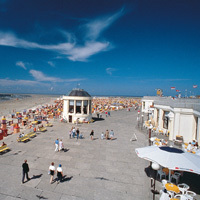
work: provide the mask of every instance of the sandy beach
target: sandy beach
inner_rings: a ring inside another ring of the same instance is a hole
[[[14,110],[17,112],[21,112],[25,109],[27,109],[31,108],[36,107],[39,105],[48,104],[52,104],[56,98],[60,97],[59,96],[41,95],[39,95],[31,94],[30,97],[28,97],[21,99],[15,99],[4,101],[0,101],[0,116],[8,116],[8,115],[13,113],[13,109]]]

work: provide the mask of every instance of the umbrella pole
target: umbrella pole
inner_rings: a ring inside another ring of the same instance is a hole
[[[171,182],[171,170],[169,168],[169,182]]]

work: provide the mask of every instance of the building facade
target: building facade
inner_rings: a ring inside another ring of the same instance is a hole
[[[152,119],[151,117],[153,126],[160,130],[164,130],[164,131],[169,133],[169,140],[173,140],[176,139],[176,136],[182,136],[185,143],[186,142],[190,142],[193,140],[197,140],[199,144],[200,142],[200,99],[174,99],[167,97],[161,97],[154,99],[153,104]],[[147,97],[146,97],[141,101],[146,101]],[[152,99],[151,96],[150,99]]]
[[[63,118],[68,121],[66,122],[72,123],[76,123],[77,121],[82,122],[88,122],[91,120],[92,116],[92,111],[91,107],[92,103],[92,98],[87,92],[82,89],[73,89],[67,96],[63,96]]]

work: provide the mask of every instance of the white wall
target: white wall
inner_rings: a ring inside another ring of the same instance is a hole
[[[178,135],[184,136],[183,137],[184,142],[191,142],[194,138],[193,139],[194,133],[194,119],[193,115],[191,115],[181,114],[180,117],[180,123]]]
[[[155,100],[142,100],[142,112],[147,113],[148,113],[149,109],[150,111],[150,106],[152,106],[154,101]],[[143,101],[144,103],[145,101],[145,107],[144,105]]]
[[[198,121],[197,130],[197,139],[199,145],[200,143],[200,117],[198,117]]]

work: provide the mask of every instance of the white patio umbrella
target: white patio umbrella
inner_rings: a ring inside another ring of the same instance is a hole
[[[152,146],[148,146],[146,147],[140,148],[136,148],[135,151],[136,153],[139,157],[158,164],[164,167],[169,169],[169,179],[170,181],[170,176],[171,170],[182,171],[192,172],[193,173],[200,174],[200,156],[195,155],[191,153],[185,152],[179,149],[171,147],[165,147],[167,146],[162,147]]]

